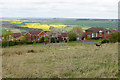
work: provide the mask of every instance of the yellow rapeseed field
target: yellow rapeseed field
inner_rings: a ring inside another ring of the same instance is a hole
[[[25,27],[32,28],[41,29],[45,31],[49,31],[49,29],[51,26],[57,28],[63,28],[69,25],[48,25],[46,24],[42,25],[39,23],[24,23],[26,24],[21,26],[21,27]]]
[[[23,22],[11,22],[9,23],[16,24],[21,24]]]

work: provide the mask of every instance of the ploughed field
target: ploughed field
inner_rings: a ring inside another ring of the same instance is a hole
[[[46,78],[113,78],[117,77],[118,71],[118,44],[116,43],[111,43],[102,45],[102,47],[96,47],[95,44],[91,43],[87,43],[85,44],[78,44],[60,45],[26,45],[16,46],[5,48],[2,49],[2,74],[3,78]]]

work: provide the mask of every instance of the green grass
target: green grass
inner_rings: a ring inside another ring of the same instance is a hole
[[[3,54],[2,59],[2,74],[3,78],[46,78],[115,78],[118,72],[118,44],[116,43],[103,44],[101,48],[95,46],[95,44],[91,44],[89,43],[87,44],[82,44],[64,45],[33,45],[16,46],[5,48],[2,49],[3,52],[1,53]],[[30,52],[28,52],[32,50],[34,51]]]

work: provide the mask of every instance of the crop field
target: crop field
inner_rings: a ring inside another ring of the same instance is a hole
[[[2,74],[3,78],[116,78],[118,74],[118,43],[113,43],[105,44],[101,47],[96,47],[95,44],[91,43],[88,43],[84,44],[78,44],[60,45],[26,45],[16,46],[4,48],[2,50]]]
[[[41,29],[45,31],[49,31],[50,26],[57,28],[61,28],[62,29],[67,26],[69,25],[45,25],[47,24],[42,25],[39,23],[24,23],[26,24],[20,27],[25,27],[32,28]]]
[[[68,31],[73,30],[71,29],[75,26],[78,26],[83,28],[83,30],[85,30],[91,27],[104,27],[108,29],[111,28],[116,29],[117,27],[118,26],[116,21],[96,21],[92,20],[94,21],[90,20],[84,20],[86,21],[82,20],[84,21],[69,20],[38,20],[38,22],[23,22],[18,20],[14,21],[16,20],[12,21],[9,23],[14,24],[15,24],[20,27],[24,27],[37,29],[41,29],[45,31],[49,31],[50,29],[49,30],[50,26],[57,28],[61,28],[59,29]]]

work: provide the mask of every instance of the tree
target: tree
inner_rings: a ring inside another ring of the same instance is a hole
[[[71,32],[68,34],[69,40],[70,41],[76,41],[77,37],[76,33],[75,32]]]
[[[109,38],[109,41],[115,43],[116,42],[120,42],[120,32],[114,32],[116,33],[112,33]]]
[[[46,33],[49,39],[49,43],[51,43],[51,39],[54,38],[58,37],[61,33],[62,32],[59,28],[55,28],[51,26],[50,28],[50,32],[48,32]]]
[[[75,32],[80,41],[81,39],[82,41],[83,36],[84,38],[84,33],[81,27],[74,27],[72,30],[72,32]]]
[[[4,40],[5,41],[12,41],[13,39],[13,32],[10,30],[8,30],[7,33],[3,34]]]

